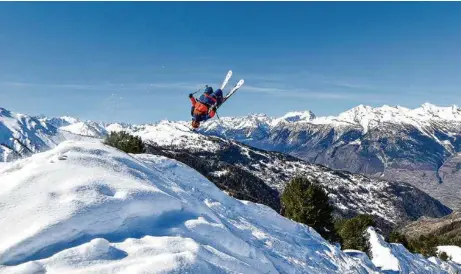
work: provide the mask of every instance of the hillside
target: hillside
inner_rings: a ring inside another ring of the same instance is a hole
[[[452,244],[461,245],[461,212],[457,211],[449,215],[439,218],[422,218],[419,220],[410,223],[404,227],[399,230],[406,235],[411,238],[417,238],[421,235],[435,235],[438,237],[444,238],[446,242],[445,244]]]
[[[3,166],[0,170],[0,221],[0,273],[68,273],[73,272],[98,273],[102,272],[121,273],[362,273],[384,273],[390,265],[383,265],[352,252],[345,253],[327,242],[309,227],[287,220],[268,207],[231,198],[194,170],[174,160],[152,155],[128,155],[98,142],[72,142],[68,141],[49,151]],[[409,258],[415,267],[411,270],[427,273],[456,273],[460,266],[415,256],[403,257],[405,250],[399,250],[395,259],[402,264]],[[377,242],[383,249],[387,248],[387,243]],[[375,257],[382,253],[378,250]]]
[[[201,146],[197,143],[170,146],[164,145],[149,145],[146,152],[167,156],[187,164],[197,170],[222,189],[239,198],[243,198],[262,203],[277,209],[278,205],[271,196],[275,198],[273,192],[267,189],[262,185],[266,184],[281,193],[286,185],[294,176],[302,174],[310,178],[317,179],[329,193],[329,197],[335,208],[337,217],[352,217],[358,214],[372,214],[378,222],[381,229],[387,232],[393,227],[424,216],[441,217],[452,211],[425,193],[410,185],[402,183],[395,183],[339,171],[335,171],[323,166],[309,164],[299,159],[278,153],[259,150],[234,142],[229,143],[221,139],[209,137],[207,141],[212,142],[215,149],[209,151],[195,148]]]
[[[132,272],[168,272],[233,273],[237,272],[254,273],[270,273],[300,271],[307,268],[310,273],[332,273],[343,272],[366,273],[371,270],[327,243],[318,234],[307,227],[285,219],[267,207],[247,202],[238,201],[226,195],[195,171],[182,164],[166,158],[148,155],[130,156],[98,143],[84,143],[66,142],[52,150],[15,163],[0,171],[0,176],[3,187],[0,196],[1,228],[0,239],[0,264],[11,265],[0,270],[18,273],[38,271],[63,272],[72,271],[99,272],[103,271]]]

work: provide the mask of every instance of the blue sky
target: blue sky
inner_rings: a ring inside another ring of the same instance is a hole
[[[177,120],[189,119],[189,102],[186,94],[204,84],[219,85],[229,68],[234,71],[233,83],[243,77],[247,83],[221,110],[221,116],[238,116],[254,113],[266,113],[272,116],[278,116],[293,110],[311,110],[318,115],[335,115],[359,104],[378,106],[385,104],[415,107],[427,101],[439,105],[461,104],[461,2],[456,2],[165,2],[70,2],[64,3],[1,2],[0,7],[0,106],[18,112],[51,116],[70,115],[98,121],[151,122],[162,119]]]

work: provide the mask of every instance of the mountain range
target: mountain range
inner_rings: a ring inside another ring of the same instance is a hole
[[[389,180],[409,183],[425,191],[453,208],[459,208],[461,204],[461,193],[459,189],[459,179],[461,175],[461,108],[456,106],[448,107],[438,107],[427,103],[415,109],[385,106],[375,108],[361,105],[337,116],[317,117],[310,111],[292,112],[280,118],[273,118],[260,114],[243,117],[230,117],[205,123],[201,132],[208,135],[226,137],[260,149],[283,152],[315,164],[321,164],[332,168]]]

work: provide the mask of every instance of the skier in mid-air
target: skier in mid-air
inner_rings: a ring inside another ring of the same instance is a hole
[[[224,99],[222,89],[217,89],[214,93],[212,87],[207,87],[202,95],[197,99],[194,98],[193,94],[188,94],[192,104],[191,112],[192,120],[192,126],[195,130],[200,126],[200,122],[205,121],[215,116],[217,108],[223,103]]]
[[[192,120],[191,124],[193,129],[199,129],[200,123],[214,117],[218,108],[238,90],[244,83],[243,79],[239,80],[231,90],[224,96],[223,91],[232,75],[231,69],[227,74],[220,88],[213,92],[213,88],[207,85],[204,92],[198,99],[194,98],[194,93],[188,94],[192,104],[191,112]]]

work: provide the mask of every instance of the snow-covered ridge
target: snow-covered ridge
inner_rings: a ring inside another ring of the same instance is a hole
[[[369,106],[360,105],[352,109],[342,113],[335,117],[334,116],[322,117],[312,120],[312,123],[317,124],[346,123],[360,125],[366,132],[370,128],[383,123],[408,124],[416,124],[422,126],[431,121],[440,121],[461,122],[461,108],[457,107],[456,105],[451,107],[439,107],[425,102],[421,107],[414,109],[410,109],[398,106],[393,107],[386,105],[374,108]]]
[[[403,248],[392,248],[391,255],[395,257],[389,266],[381,260],[378,267],[375,258],[381,258],[381,250],[389,247],[378,234],[373,235],[376,240],[372,243],[373,261],[364,255],[358,256],[340,250],[323,239],[312,229],[284,218],[268,207],[231,198],[194,170],[185,165],[167,158],[150,155],[129,155],[97,142],[80,142],[68,141],[47,152],[36,154],[29,158],[8,164],[0,169],[0,224],[0,273],[102,273],[330,273],[383,273],[397,264],[406,264],[412,267],[402,268],[402,273],[455,273],[461,269],[455,264],[442,262],[409,253]]]
[[[1,273],[32,273],[41,272],[68,273],[73,270],[88,273],[110,272],[115,273],[300,273],[375,273],[374,267],[362,264],[328,243],[309,227],[287,220],[266,206],[236,200],[228,196],[194,170],[173,160],[150,155],[131,156],[97,142],[65,142],[54,149],[11,164],[0,170],[1,189],[0,194],[0,264],[11,266],[0,267]]]

